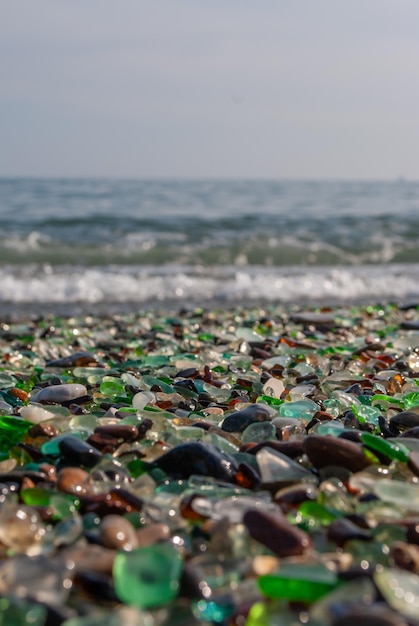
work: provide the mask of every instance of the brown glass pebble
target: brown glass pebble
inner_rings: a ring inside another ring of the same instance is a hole
[[[279,513],[277,514],[257,509],[251,509],[246,511],[243,517],[243,522],[247,529],[251,537],[269,549],[276,555],[280,557],[287,557],[301,555],[312,545],[309,536],[305,532],[294,526],[283,516]]]

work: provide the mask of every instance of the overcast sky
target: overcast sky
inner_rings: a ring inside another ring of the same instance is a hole
[[[233,178],[419,178],[419,1],[413,0],[0,0],[0,176],[77,176]]]

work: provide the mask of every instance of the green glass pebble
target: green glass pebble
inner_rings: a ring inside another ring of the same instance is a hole
[[[67,438],[70,433],[67,432],[60,435],[49,440],[42,444],[41,451],[44,455],[49,456],[60,456],[61,454],[59,445],[62,439]],[[86,438],[86,433],[79,431],[71,431],[71,432],[71,436],[76,437],[83,440]]]
[[[47,608],[41,604],[36,604],[17,597],[10,598],[6,597],[2,597],[0,600],[0,626],[44,626],[47,618]]]
[[[407,411],[408,410],[414,407],[419,406],[419,392],[414,392],[406,394],[403,398],[404,406],[404,407]]]
[[[278,398],[277,398],[270,396],[265,395],[261,395],[257,397],[256,402],[257,403],[265,403],[269,405],[270,406],[279,406],[284,403],[284,401]]]
[[[276,599],[284,599],[290,601],[297,601],[310,603],[316,601],[337,587],[338,581],[336,574],[325,567],[321,565],[316,565],[304,564],[303,566],[291,564],[283,564],[277,572],[261,576],[258,581],[259,587],[263,594],[269,598]]]
[[[119,379],[113,379],[106,377],[102,382],[99,389],[102,394],[106,396],[117,396],[125,393],[125,389],[124,385],[119,382]]]
[[[374,451],[381,453],[393,460],[404,462],[408,462],[409,458],[409,449],[401,443],[390,442],[382,438],[366,432],[361,434],[361,439],[363,443]]]
[[[390,406],[397,406],[402,408],[404,407],[404,403],[402,400],[398,399],[393,396],[389,396],[384,394],[375,394],[374,396],[370,397],[370,401],[372,406],[378,407],[385,411]],[[362,396],[360,397],[368,398],[368,396]]]
[[[93,376],[98,377],[98,380],[101,380],[105,376],[110,376],[111,372],[109,369],[102,368],[96,367],[77,367],[73,369],[73,374],[75,378],[80,378],[87,379]]]
[[[150,389],[155,386],[159,387],[164,393],[172,393],[176,391],[173,386],[167,383],[163,379],[153,377],[149,375],[143,375],[141,381]]]
[[[343,515],[343,513],[314,501],[307,500],[300,505],[299,509],[299,513],[301,516],[303,521],[310,521],[312,519],[316,522],[322,525],[329,525],[329,524]]]
[[[115,559],[113,569],[113,576],[116,594],[121,601],[145,609],[161,606],[173,601],[177,595],[179,588],[179,582],[182,570],[182,558],[176,549],[171,544],[158,544],[137,549],[130,552],[119,552]]]
[[[353,412],[357,418],[359,422],[364,423],[368,423],[377,426],[379,425],[378,419],[382,413],[380,409],[374,407],[358,404],[353,404],[351,408]]]
[[[256,602],[250,609],[246,619],[245,626],[271,626],[267,607],[265,603],[261,602]]]
[[[319,411],[319,406],[313,401],[309,399],[301,400],[293,402],[284,402],[279,408],[279,416],[284,417],[289,417],[298,419],[302,419],[306,421],[310,421],[316,412]]]
[[[11,447],[21,442],[26,433],[33,425],[32,423],[22,419],[6,415],[2,415],[0,418],[0,452],[8,452]]]

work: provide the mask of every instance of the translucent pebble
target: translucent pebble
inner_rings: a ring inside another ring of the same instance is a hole
[[[49,411],[40,406],[30,404],[25,406],[20,409],[20,415],[26,420],[34,424],[37,424],[49,420],[54,419],[55,415]]]
[[[337,575],[321,564],[302,564],[282,564],[277,572],[260,577],[259,584],[262,593],[269,598],[277,598],[286,599],[290,601],[305,602],[313,602],[318,600],[336,588],[338,583]]]
[[[23,553],[31,556],[36,555],[41,553],[43,549],[43,543],[46,537],[46,529],[40,518],[34,509],[25,505],[10,503],[5,503],[0,509],[0,541],[9,548],[17,553]]]
[[[262,362],[262,367],[267,369],[271,369],[272,368],[276,365],[286,368],[289,364],[292,358],[288,355],[279,355],[277,356],[271,357],[267,359]]]
[[[263,339],[261,335],[255,332],[251,329],[246,327],[238,327],[235,332],[237,338],[242,339],[249,342],[261,341]]]
[[[224,517],[228,518],[232,524],[237,524],[241,523],[245,512],[250,509],[260,508],[266,511],[270,511],[278,513],[278,506],[270,501],[270,496],[268,495],[259,497],[250,495],[252,496],[239,496],[227,497],[217,501],[213,506],[211,513],[211,517],[214,519],[220,519]]]
[[[314,392],[316,388],[314,385],[297,385],[290,390],[288,395],[292,402],[303,400]]]
[[[5,415],[8,414],[13,411],[13,407],[2,399],[0,399],[0,416],[1,414]]]
[[[382,413],[380,409],[363,405],[353,404],[352,406],[352,410],[358,420],[362,423],[367,423],[372,424],[376,426],[379,424],[378,419]]]
[[[116,592],[121,601],[143,609],[152,608],[164,605],[173,600],[177,596],[182,568],[182,558],[176,549],[171,544],[157,544],[136,549],[130,552],[118,553],[114,562],[113,575]]]
[[[277,378],[271,377],[264,383],[263,388],[263,393],[269,396],[276,398],[280,398],[285,389],[283,382]]]
[[[258,422],[249,425],[243,432],[241,438],[242,444],[252,442],[261,442],[269,440],[276,440],[276,430],[275,425],[270,422]]]
[[[279,407],[279,416],[296,418],[305,420],[306,421],[310,421],[316,412],[319,411],[319,406],[313,400],[308,399],[291,402],[286,402]]]
[[[17,555],[13,558],[0,563],[0,595],[12,594],[21,597],[28,596],[37,602],[55,605],[62,605],[67,599],[72,587],[72,581],[74,574],[74,564],[71,560],[56,556],[40,556],[30,557],[23,555]]]
[[[102,379],[99,389],[102,394],[106,396],[112,396],[123,395],[125,392],[125,387],[121,382],[119,378],[111,377],[107,376]]]
[[[267,484],[277,482],[300,481],[304,479],[315,482],[315,478],[312,473],[285,455],[266,447],[257,452],[256,457],[263,483]]]
[[[132,406],[138,410],[143,409],[146,405],[150,404],[154,404],[155,400],[155,394],[150,391],[141,391],[134,395],[132,399]]]
[[[322,422],[317,425],[310,431],[319,435],[331,435],[337,437],[344,431],[346,430],[342,422],[338,420],[331,420],[327,422]]]
[[[419,576],[400,569],[392,568],[386,568],[378,571],[374,575],[374,581],[387,603],[395,610],[404,616],[416,619],[419,611]]]
[[[376,482],[374,486],[374,493],[384,501],[401,506],[410,511],[419,511],[419,485],[410,483],[403,482],[396,480],[384,479]]]

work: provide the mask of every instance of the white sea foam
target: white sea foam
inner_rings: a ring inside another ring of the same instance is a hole
[[[155,301],[202,302],[221,302],[234,303],[242,301],[294,302],[309,301],[321,302],[370,300],[368,301],[419,299],[419,265],[415,264],[400,265],[360,266],[341,268],[276,268],[240,267],[214,268],[173,266],[155,267],[131,267],[112,266],[92,268],[80,268],[41,266],[21,267],[11,266],[0,269],[0,302],[21,304],[42,303],[149,303]]]

